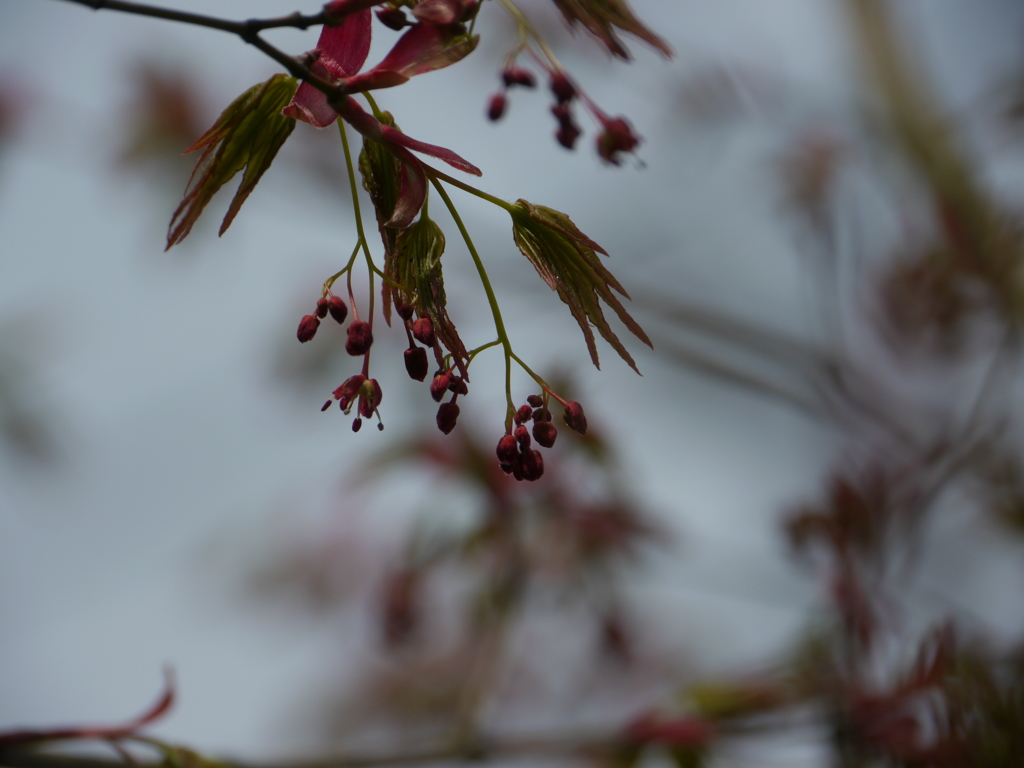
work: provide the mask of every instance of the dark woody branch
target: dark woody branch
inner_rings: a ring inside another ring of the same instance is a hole
[[[236,21],[155,6],[121,0],[65,0],[95,10],[110,10],[135,15],[172,21],[213,29],[236,35],[282,65],[292,76],[305,81],[328,96],[329,104],[341,99],[346,95],[344,90],[312,72],[303,57],[292,56],[272,45],[262,38],[259,33],[267,29],[288,27],[302,29],[326,23],[326,14],[322,11],[316,14],[304,15],[297,12],[289,15],[268,19],[251,19],[244,21]]]

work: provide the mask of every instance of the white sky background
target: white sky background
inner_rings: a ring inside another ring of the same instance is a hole
[[[17,78],[31,104],[19,136],[0,159],[0,343],[32,364],[32,399],[59,438],[60,461],[49,469],[0,453],[0,727],[124,719],[154,696],[167,661],[178,671],[179,705],[155,733],[209,751],[262,757],[297,742],[280,721],[338,656],[338,629],[236,605],[244,552],[275,532],[310,525],[337,507],[338,479],[358,455],[433,422],[434,404],[402,372],[397,345],[373,360],[383,385],[385,430],[350,434],[347,421],[318,411],[330,388],[286,388],[273,378],[273,360],[285,350],[296,358],[295,326],[355,242],[346,198],[306,189],[307,177],[273,167],[221,240],[214,225],[227,204],[224,191],[184,246],[163,254],[164,227],[176,200],[113,165],[123,135],[117,123],[130,92],[124,66],[143,56],[185,66],[203,81],[213,116],[238,93],[276,70],[259,52],[217,32],[84,9],[53,0],[0,0],[0,72]],[[663,290],[812,338],[815,331],[809,281],[780,213],[771,163],[784,135],[810,115],[853,114],[846,42],[832,2],[824,0],[635,0],[635,8],[678,52],[669,63],[631,43],[638,61],[626,67],[578,44],[563,55],[568,67],[605,109],[627,115],[645,140],[638,154],[646,166],[602,167],[592,150],[592,125],[573,154],[554,144],[546,94],[514,92],[506,119],[493,126],[482,115],[503,49],[495,40],[509,31],[495,3],[480,24],[485,39],[469,64],[424,76],[380,99],[409,135],[456,150],[485,171],[480,187],[507,200],[521,197],[564,210],[612,255],[609,267],[630,291]],[[813,495],[837,448],[836,437],[783,407],[677,370],[625,339],[646,375],[640,380],[602,343],[602,372],[592,370],[576,324],[513,247],[504,214],[460,196],[461,208],[492,272],[519,355],[542,371],[557,363],[577,374],[589,416],[616,429],[639,495],[681,532],[678,556],[665,557],[637,590],[639,604],[698,661],[719,669],[750,662],[781,646],[799,626],[815,594],[786,563],[776,528],[783,506]],[[953,106],[968,104],[994,72],[1011,65],[1022,26],[1005,24],[1010,1],[909,3]],[[778,117],[709,128],[684,122],[674,102],[681,77],[711,63],[747,67],[780,84],[796,105]],[[496,371],[475,379],[460,425],[497,440],[501,430],[500,379]],[[446,277],[456,318],[486,318],[483,299],[452,227]],[[181,2],[176,6],[232,17],[289,13],[295,3]],[[379,545],[393,537],[398,515],[364,516],[353,526]],[[272,39],[293,52],[314,47],[317,32],[282,31]],[[358,625],[346,633],[353,659],[373,641]],[[307,141],[312,130],[300,124],[289,144]],[[553,12],[535,1],[552,28],[562,29]]]

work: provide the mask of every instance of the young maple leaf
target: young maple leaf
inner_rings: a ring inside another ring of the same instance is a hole
[[[664,41],[638,20],[624,0],[553,0],[570,25],[581,24],[594,36],[600,40],[611,53],[627,60],[632,58],[616,34],[616,28],[639,38],[659,50],[667,57],[672,56],[672,50]]]
[[[513,235],[517,246],[535,267],[542,278],[569,307],[584,335],[593,362],[599,369],[599,360],[591,324],[596,327],[603,337],[633,369],[639,373],[634,361],[608,324],[598,300],[603,300],[635,336],[648,345],[653,345],[644,331],[626,311],[612,290],[629,299],[628,294],[600,261],[597,252],[607,255],[606,251],[580,231],[566,214],[519,199],[512,207]]]
[[[213,126],[184,153],[202,150],[202,154],[191,176],[183,199],[172,216],[168,231],[167,249],[183,240],[216,192],[240,171],[244,171],[242,180],[219,230],[221,236],[230,225],[243,203],[271,164],[278,151],[294,128],[295,120],[280,113],[292,99],[298,86],[297,79],[278,73],[265,82],[250,88],[225,109]]]
[[[422,215],[419,220],[398,234],[395,258],[395,272],[400,283],[415,292],[414,301],[421,317],[429,317],[438,340],[448,349],[463,378],[468,379],[467,361],[468,353],[446,309],[446,296],[444,288],[441,260],[446,244],[443,232],[436,223]]]
[[[360,0],[334,5],[341,21],[337,26],[324,26],[315,51],[318,57],[312,68],[313,72],[338,83],[346,91],[346,95],[329,103],[325,95],[306,82],[299,86],[294,98],[285,109],[285,114],[320,128],[330,126],[340,117],[366,138],[379,143],[401,161],[399,193],[386,226],[401,229],[410,225],[426,199],[428,181],[424,165],[411,151],[419,152],[438,158],[467,173],[482,175],[478,168],[450,150],[414,139],[367,113],[348,93],[397,86],[412,77],[446,67],[462,59],[476,48],[480,36],[469,38],[459,24],[442,24],[421,20],[408,29],[378,65],[362,73],[357,73],[364,63],[370,47],[372,16]],[[453,14],[462,12],[462,0],[434,0],[435,12],[447,9]]]

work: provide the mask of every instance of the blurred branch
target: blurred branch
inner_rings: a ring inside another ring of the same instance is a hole
[[[448,744],[388,753],[361,753],[340,754],[330,758],[256,764],[221,760],[214,761],[219,768],[370,768],[374,766],[427,764],[443,762],[477,762],[492,759],[522,756],[539,757],[562,757],[611,751],[623,744],[621,740],[593,734],[581,734],[569,736],[528,737],[490,741],[463,742],[457,745]],[[105,759],[92,756],[69,754],[49,754],[25,751],[0,752],[0,765],[4,768],[125,768],[125,762],[113,758]],[[133,768],[163,768],[168,763],[157,760],[140,760],[133,759]]]
[[[1022,253],[1018,242],[1002,227],[999,207],[984,191],[972,169],[972,163],[958,143],[951,126],[943,117],[938,100],[927,86],[926,80],[906,54],[908,47],[898,40],[889,4],[886,0],[846,0],[864,63],[882,98],[884,112],[908,161],[930,187],[941,225],[945,228],[950,239],[964,250],[971,266],[1001,300],[1004,312],[1015,323],[1024,311],[1024,284],[1020,276]]]

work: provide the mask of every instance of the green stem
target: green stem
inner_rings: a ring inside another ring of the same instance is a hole
[[[354,166],[344,121],[339,119],[337,122],[343,145],[349,179],[359,243],[362,247],[368,267],[369,291],[369,317],[372,324],[375,297],[374,288],[374,264],[368,246],[363,226]]]
[[[546,381],[532,370],[529,366],[516,355],[511,352],[511,358],[517,362],[529,376],[535,380],[544,390],[549,390],[550,388]]]
[[[507,11],[515,20],[520,27],[526,29],[536,42],[555,69],[562,70],[564,69],[551,49],[526,15],[510,0],[500,0]]]
[[[472,240],[458,212],[446,191],[438,179],[429,174],[432,184],[444,202],[459,229],[478,272],[483,287],[490,307],[498,339],[504,350],[505,364],[505,384],[507,405],[506,430],[510,427],[512,415],[515,411],[511,396],[511,359],[513,354],[496,297],[485,268]]]
[[[467,358],[467,365],[480,353],[488,349],[501,344],[501,339],[496,339],[496,340],[480,346],[470,351]]]
[[[508,202],[484,192],[466,183],[432,167],[424,164],[424,168],[428,176],[437,187],[436,180],[441,180],[473,195],[500,207],[510,213],[514,210],[514,205]]]
[[[348,261],[344,267],[325,281],[323,289],[322,295],[326,297],[327,293],[331,291],[336,280],[351,269],[360,249],[360,244],[358,241]]]

